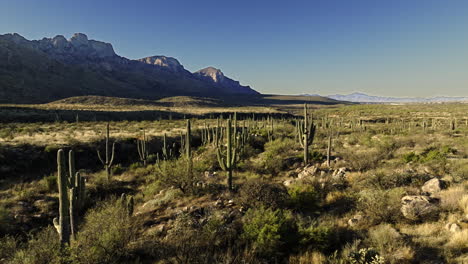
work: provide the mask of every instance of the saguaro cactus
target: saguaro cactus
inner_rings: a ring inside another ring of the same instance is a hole
[[[144,129],[143,132],[143,136],[141,139],[137,139],[137,148],[140,159],[143,163],[144,167],[145,166],[147,165],[147,161],[149,154],[149,152],[147,148],[147,140],[146,135]]]
[[[60,149],[57,154],[57,176],[59,195],[59,218],[54,218],[53,221],[54,225],[58,232],[60,240],[60,242],[62,245],[70,243],[70,220],[69,201],[68,186],[69,184],[66,171],[65,157],[64,150]]]
[[[332,146],[332,128],[330,127],[328,140],[327,155],[327,166],[330,167],[331,150]]]
[[[83,208],[85,200],[85,181],[83,177],[81,177],[80,173],[75,171],[75,158],[73,150],[69,150],[69,159],[68,176],[67,173],[64,151],[60,149],[57,155],[58,177],[57,177],[59,193],[59,219],[55,218],[53,222],[60,236],[60,240],[62,244],[69,243],[70,235],[74,237],[75,233],[75,219],[77,212]]]
[[[304,120],[299,122],[298,130],[299,132],[299,141],[301,145],[304,150],[304,165],[307,165],[309,162],[309,146],[313,143],[315,135],[315,131],[316,127],[312,120],[312,118],[308,116],[307,111],[307,104],[304,104]]]
[[[235,167],[240,159],[240,153],[242,145],[238,137],[236,137],[236,127],[233,128],[231,119],[227,120],[226,135],[226,150],[225,155],[222,150],[222,147],[218,142],[217,147],[217,153],[218,161],[222,169],[227,172],[227,183],[229,190],[232,190],[233,188],[232,172]]]
[[[99,150],[97,150],[97,154],[99,159],[103,165],[106,172],[107,178],[109,182],[111,178],[111,168],[113,164],[114,157],[115,151],[115,142],[113,142],[111,151],[109,145],[109,135],[110,133],[109,122],[106,127],[105,152],[105,161],[102,157]]]
[[[304,104],[304,120],[299,122],[298,128],[300,143],[303,148],[304,152],[304,165],[307,165],[309,162],[309,153],[308,151],[309,147],[313,142],[313,140],[315,136],[316,126],[313,122],[312,118],[308,116],[307,108],[307,104]]]

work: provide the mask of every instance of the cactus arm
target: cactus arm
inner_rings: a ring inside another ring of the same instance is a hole
[[[115,142],[113,142],[112,147],[112,153],[110,161],[108,162],[108,166],[111,167],[113,163],[115,155]]]
[[[96,150],[98,157],[101,163],[104,165],[106,164],[102,158],[100,154],[100,151],[98,150]]]

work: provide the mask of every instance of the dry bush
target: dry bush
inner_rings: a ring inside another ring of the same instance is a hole
[[[463,253],[467,253],[468,249],[468,229],[465,229],[458,232],[454,233],[450,236],[448,242],[444,246],[452,251],[454,251]]]
[[[413,259],[414,255],[414,250],[406,244],[401,234],[390,225],[388,224],[384,224],[374,227],[369,230],[368,243],[380,253],[388,263],[411,263]]]
[[[461,205],[462,198],[467,195],[467,191],[465,187],[463,186],[455,186],[448,189],[444,190],[443,190],[439,193],[441,200],[441,207],[446,210],[449,211],[454,211],[459,209]]]
[[[389,190],[368,189],[360,192],[358,195],[357,209],[363,212],[368,217],[367,221],[370,223],[379,223],[384,222],[393,223],[398,221],[401,217],[400,206],[401,208],[401,197],[404,197],[405,191],[401,188],[397,188]]]
[[[313,251],[306,251],[306,252],[296,255],[290,256],[289,259],[289,263],[292,264],[308,264],[312,263],[317,264],[324,264],[328,263],[327,260],[326,256],[319,252]]]
[[[250,180],[242,185],[239,192],[239,202],[243,205],[247,207],[257,207],[262,206],[274,208],[283,208],[287,205],[289,197],[288,191],[285,186],[281,184],[271,183],[265,181],[259,180]]]

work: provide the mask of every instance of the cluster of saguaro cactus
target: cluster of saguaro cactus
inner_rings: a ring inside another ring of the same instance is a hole
[[[228,118],[226,129],[226,144],[225,151],[223,147],[218,140],[217,145],[217,156],[220,166],[223,170],[227,172],[227,183],[229,190],[233,190],[233,179],[232,174],[233,170],[237,165],[237,164],[240,159],[240,154],[242,150],[243,146],[239,136],[237,136],[237,128],[234,124],[234,128],[232,125],[232,120]]]
[[[193,165],[191,147],[191,124],[190,120],[187,120],[186,128],[186,132],[185,135],[180,134],[181,142],[181,146],[180,151],[181,155],[185,157],[187,159],[188,167],[188,173],[191,174],[192,172]]]
[[[327,166],[330,167],[331,163],[331,157],[332,143],[333,131],[331,126],[328,127],[330,127],[329,130],[328,142],[327,151]]]
[[[145,130],[143,130],[143,134],[141,139],[137,139],[137,148],[140,159],[143,163],[144,167],[145,166],[147,165],[147,161],[149,154],[149,152],[147,146],[147,139],[146,135]]]
[[[267,137],[269,142],[273,141],[274,139],[274,122],[273,118],[269,116],[267,120]]]
[[[173,158],[174,156],[173,149],[175,148],[174,144],[172,148],[168,147],[167,138],[166,132],[165,134],[164,132],[163,139],[163,143],[162,152],[163,160],[168,160]]]
[[[211,130],[209,125],[205,124],[207,123],[205,122],[204,126],[201,130],[201,136],[202,144],[204,145],[208,145],[212,143],[213,141],[213,135],[212,130]]]
[[[110,127],[109,122],[106,127],[105,149],[105,159],[103,159],[101,155],[99,150],[97,150],[97,154],[99,159],[103,165],[106,172],[107,178],[109,182],[111,178],[111,168],[113,164],[115,151],[115,142],[113,142],[111,150],[109,146],[110,134]]]
[[[304,152],[304,163],[306,166],[309,162],[309,147],[313,142],[315,135],[316,127],[314,123],[313,122],[312,117],[309,117],[307,110],[307,104],[305,104],[304,107],[304,120],[302,120],[297,123],[297,127],[298,137],[300,143],[303,148]]]
[[[74,154],[73,150],[70,150],[69,155],[69,170],[67,174],[65,154],[61,148],[57,154],[57,179],[59,194],[59,218],[54,218],[53,223],[59,234],[61,244],[68,244],[70,240],[70,235],[75,236],[75,219],[77,212],[83,208],[85,200],[85,180],[79,173],[75,171],[75,167]]]
[[[134,207],[134,201],[133,196],[129,196],[124,193],[122,193],[120,200],[122,207],[126,209],[128,216],[132,216],[133,215]]]

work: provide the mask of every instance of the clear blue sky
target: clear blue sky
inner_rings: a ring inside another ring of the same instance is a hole
[[[134,59],[154,55],[165,55],[175,57],[191,72],[209,66],[221,68],[225,74],[264,93],[295,94],[306,93],[332,94],[359,91],[377,95],[410,96],[456,95],[468,96],[468,0],[375,0],[271,1],[175,0],[154,1],[84,0],[77,1],[59,0],[16,0],[0,2],[0,33],[16,32],[31,40],[61,34],[68,38],[75,32],[84,32],[92,39],[110,42],[119,55]]]

